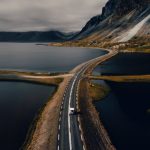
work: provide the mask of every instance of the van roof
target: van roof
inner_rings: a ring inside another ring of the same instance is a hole
[[[70,110],[76,110],[74,108],[70,108]]]

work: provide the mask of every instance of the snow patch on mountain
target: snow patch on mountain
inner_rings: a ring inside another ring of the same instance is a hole
[[[150,19],[150,15],[149,15],[146,17],[140,22],[131,29],[129,30],[125,33],[118,37],[117,39],[119,39],[119,42],[126,42],[133,38],[138,32],[139,30],[140,32],[140,30],[149,19]]]

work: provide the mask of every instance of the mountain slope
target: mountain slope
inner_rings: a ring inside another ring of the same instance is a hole
[[[76,40],[83,39],[88,42],[90,43],[94,42],[94,43],[102,45],[102,43],[107,42],[126,42],[132,39],[136,36],[137,37],[145,37],[145,36],[149,38],[150,34],[150,1],[148,0],[109,0],[106,4],[102,11],[102,14],[94,17],[89,21],[81,31],[75,38]],[[128,38],[125,37],[128,36]]]
[[[116,41],[123,42],[127,42],[128,41],[138,34],[139,31],[142,30],[142,27],[144,31],[144,28],[143,28],[147,22],[150,18],[150,15],[149,15],[146,17],[132,28],[130,29],[119,37],[116,38]]]

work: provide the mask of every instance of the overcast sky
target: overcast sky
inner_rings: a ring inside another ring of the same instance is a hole
[[[74,31],[79,31],[91,17],[101,13],[101,8],[103,7],[107,0],[0,0],[0,31],[31,31],[48,30],[58,30],[67,32]]]

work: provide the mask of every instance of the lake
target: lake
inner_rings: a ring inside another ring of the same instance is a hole
[[[107,85],[112,91],[104,99],[100,101],[95,103],[96,109],[100,112],[100,117],[113,143],[118,150],[145,150],[149,149],[150,145],[149,138],[150,140],[150,83],[125,83],[107,82],[101,81],[96,83]],[[100,65],[95,69],[94,74],[115,75],[119,75],[126,74],[124,75],[133,74],[150,74],[150,54],[135,54],[120,54],[107,61],[101,65]]]
[[[49,72],[62,72],[69,71],[81,63],[104,54],[107,52],[105,51],[100,51],[99,49],[79,48],[71,48],[61,47],[63,48],[57,47],[52,47],[40,45],[36,45],[32,43],[0,43],[0,69],[23,70],[38,71]]]
[[[116,56],[115,56],[107,61],[96,67],[93,73],[93,74],[98,75],[100,74],[105,75],[122,75],[139,74],[150,74],[150,54],[138,53],[121,53]]]
[[[35,115],[38,114],[38,110],[46,103],[48,99],[54,91],[56,87],[41,85],[34,84],[19,82],[0,82],[0,116],[1,120],[0,129],[0,147],[1,149],[10,150],[14,150],[19,149],[19,148],[23,143],[26,137],[27,132],[32,122]]]
[[[17,150],[23,143],[26,137],[27,132],[35,116],[40,108],[46,103],[48,99],[52,94],[55,89],[55,87],[19,82],[0,82],[0,115],[1,119],[0,130],[0,148],[7,150]],[[0,43],[0,70],[10,70],[30,71],[51,72],[63,72],[68,71],[72,69],[79,64],[86,61],[104,54],[107,52],[96,49],[80,48],[65,48],[51,47],[40,45],[36,45],[32,43]]]
[[[107,82],[107,85],[109,85],[112,91],[111,92],[105,99],[100,102],[95,102],[97,110],[100,112],[100,117],[105,127],[108,132],[113,143],[116,146],[117,150],[135,150],[133,149],[140,150],[147,150],[150,146],[150,141],[149,143],[150,135],[150,112],[148,111],[150,108],[150,83],[119,83]]]

